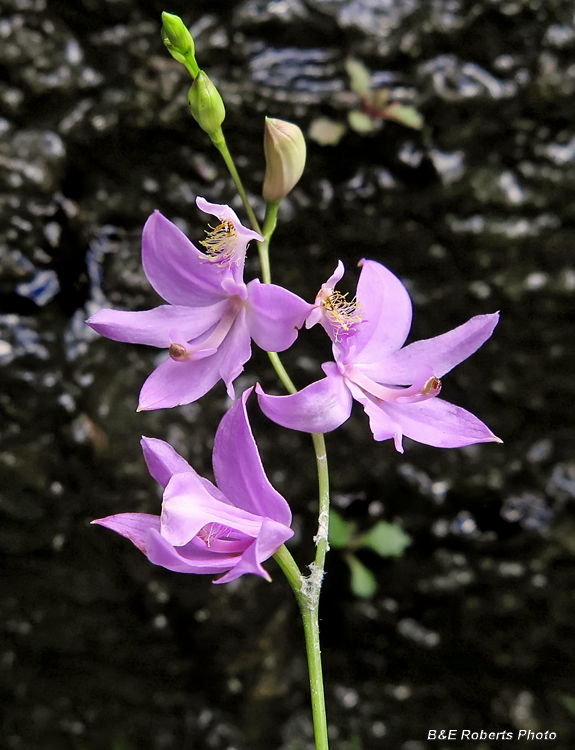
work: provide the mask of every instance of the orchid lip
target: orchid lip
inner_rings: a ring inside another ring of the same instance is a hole
[[[325,316],[333,328],[333,334],[335,341],[339,341],[341,337],[353,333],[356,325],[362,322],[362,307],[355,297],[349,302],[347,298],[348,294],[339,292],[332,287],[324,284],[321,289],[316,298],[316,305],[319,310],[320,317]]]
[[[206,248],[206,254],[210,263],[214,263],[223,268],[230,268],[232,264],[239,265],[243,259],[241,254],[237,253],[237,243],[238,233],[232,221],[223,219],[221,223],[214,228],[210,227],[210,231],[206,230],[207,238],[199,243]]]

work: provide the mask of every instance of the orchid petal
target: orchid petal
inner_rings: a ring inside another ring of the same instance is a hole
[[[177,572],[192,573],[220,573],[229,569],[238,560],[237,556],[215,554],[203,545],[188,544],[177,551],[160,534],[160,516],[138,513],[126,513],[92,521],[92,523],[107,527],[131,540],[148,558],[151,562]]]
[[[183,547],[176,548],[163,538],[157,530],[151,530],[147,539],[147,556],[150,562],[175,572],[203,574],[216,574],[226,571],[236,563],[238,557],[234,556],[215,553],[205,547],[202,548],[192,542]]]
[[[307,317],[305,323],[307,329],[311,328],[317,324],[322,322],[324,314],[321,305],[317,304],[318,305],[313,306],[311,312]]]
[[[252,389],[250,387],[234,404],[222,418],[215,437],[213,453],[213,464],[214,474],[219,488],[235,506],[256,515],[272,519],[288,527],[291,523],[292,515],[288,503],[271,485],[265,473],[247,416],[246,403]]]
[[[227,583],[245,574],[254,574],[258,575],[271,582],[271,575],[262,567],[261,562],[266,560],[274,554],[293,534],[292,530],[268,518],[264,518],[261,531],[257,538],[244,552],[234,567],[225,575],[213,583]]]
[[[160,530],[160,517],[156,515],[140,513],[121,513],[100,519],[92,520],[92,524],[100,525],[110,529],[129,539],[137,547],[145,554],[147,554],[147,537],[150,529]]]
[[[196,204],[201,211],[217,217],[221,221],[228,221],[232,223],[239,235],[246,244],[252,240],[263,242],[264,238],[258,233],[246,227],[242,224],[234,210],[229,206],[225,204],[217,204],[211,203],[199,195],[196,199]]]
[[[137,312],[100,309],[85,322],[99,333],[113,340],[166,348],[170,346],[170,331],[177,328],[187,342],[203,334],[217,323],[224,313],[227,302],[223,301],[204,307],[192,309],[188,306],[176,305],[163,305],[150,310]]]
[[[258,548],[258,539],[254,539],[252,543],[244,552],[233,567],[222,577],[213,581],[214,584],[219,584],[228,583],[236,579],[245,574],[253,574],[258,575],[269,582],[271,581],[271,577],[258,560],[257,550]]]
[[[379,382],[400,385],[407,385],[414,382],[416,373],[423,367],[431,367],[435,376],[440,378],[476,351],[491,336],[499,318],[499,313],[476,316],[457,328],[436,337],[414,342],[382,361],[361,365],[360,369],[368,376]]]
[[[294,532],[290,527],[264,515],[262,522],[262,526],[257,538],[256,558],[258,562],[262,562],[273,556],[286,541],[293,537]],[[291,512],[290,514],[290,524],[291,522]]]
[[[334,272],[322,286],[316,297],[315,303],[312,307],[312,309],[306,320],[306,328],[309,329],[318,323],[322,323],[325,328],[325,314],[321,300],[323,293],[329,294],[344,275],[345,269],[344,265],[340,259]],[[326,329],[329,335],[331,330]]]
[[[334,272],[325,283],[323,286],[329,288],[333,289],[342,278],[345,272],[345,267],[342,261],[339,260]]]
[[[287,428],[312,433],[323,433],[332,431],[345,422],[351,414],[352,397],[344,379],[332,362],[322,366],[327,377],[310,385],[294,394],[283,396],[273,396],[265,394],[260,386],[256,386],[260,408],[273,421]]]
[[[244,227],[231,207],[221,204],[213,204],[200,197],[196,197],[196,204],[202,211],[214,215],[223,223],[227,222],[233,224],[233,230],[222,249],[228,264],[226,273],[237,282],[243,285],[243,274],[247,245],[251,240],[263,241],[263,237],[254,231]]]
[[[400,425],[404,435],[421,443],[437,447],[451,448],[486,442],[502,442],[487,426],[471,413],[442,399],[436,397],[422,402],[401,405],[389,403],[382,403],[381,408],[392,419]]]
[[[196,476],[186,473],[174,475],[170,480],[164,492],[161,520],[161,534],[168,542],[176,547],[184,546],[194,538],[203,527],[211,523],[221,524],[247,537],[255,538],[260,533],[262,518],[230,504],[222,503],[215,499],[198,480]]]
[[[247,285],[248,290],[247,323],[251,336],[257,345],[265,351],[274,352],[280,352],[289,348],[297,338],[299,331],[313,308],[301,298],[284,288],[271,284],[263,284],[256,278]]]
[[[220,359],[218,353],[202,360],[177,362],[169,358],[160,364],[151,374],[144,383],[140,392],[139,399],[138,411],[173,407],[193,402],[209,391],[220,379],[219,371]]]
[[[229,500],[213,484],[196,473],[186,460],[175,451],[173,447],[166,442],[155,438],[142,437],[140,442],[148,469],[152,477],[165,489],[169,481],[174,474],[187,473],[193,474],[204,487],[216,500],[229,504]]]
[[[175,451],[173,447],[163,440],[152,438],[142,437],[140,442],[148,470],[152,477],[165,489],[172,475],[177,474],[195,472],[186,460]]]
[[[233,382],[243,371],[243,365],[251,358],[251,342],[249,330],[246,321],[246,311],[243,307],[238,314],[230,331],[219,348],[216,356],[218,363],[219,375],[226,385],[228,396],[234,400],[235,392]]]
[[[348,386],[353,396],[364,408],[364,410],[369,419],[370,428],[376,441],[382,441],[393,438],[397,452],[403,453],[402,438],[403,434],[401,426],[383,409],[382,402],[375,399],[353,383],[348,382]]]
[[[400,349],[406,339],[410,329],[412,317],[412,307],[409,295],[401,281],[386,268],[377,262],[363,259],[360,263],[362,267],[358,283],[356,297],[360,307],[359,311],[363,320],[356,328],[355,334],[347,339],[348,343],[353,343],[354,349],[353,357],[355,364],[377,362]]]
[[[142,242],[142,262],[145,273],[151,285],[160,296],[171,304],[199,307],[212,305],[227,297],[221,288],[222,272],[218,267],[210,262],[209,257],[197,249],[179,229],[156,210],[148,219],[144,227]]]

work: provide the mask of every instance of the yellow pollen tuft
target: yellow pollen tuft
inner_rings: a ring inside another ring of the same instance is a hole
[[[432,376],[424,385],[421,390],[421,395],[431,395],[429,394],[437,395],[440,391],[442,387],[442,382],[438,377]]]
[[[228,220],[223,220],[219,225],[214,228],[210,227],[210,231],[206,230],[207,238],[200,242],[206,249],[210,262],[217,262],[218,265],[226,265],[229,267],[234,260],[234,244],[237,237],[237,232],[232,222]]]
[[[350,301],[347,300],[348,293],[343,294],[337,291],[330,290],[329,295],[323,299],[321,303],[325,312],[327,317],[335,328],[335,337],[337,341],[339,333],[350,331],[354,326],[362,321],[362,313],[361,306],[355,297]]]

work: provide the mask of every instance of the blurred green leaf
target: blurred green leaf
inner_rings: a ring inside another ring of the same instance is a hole
[[[348,113],[348,121],[351,128],[361,134],[365,134],[373,132],[376,128],[376,126],[372,119],[366,114],[358,110],[353,110]]]
[[[371,92],[371,75],[370,71],[363,63],[356,59],[352,58],[348,58],[345,62],[345,67],[350,79],[350,88],[359,96],[363,99],[368,98]]]
[[[371,102],[372,108],[377,110],[381,110],[388,106],[389,102],[389,97],[390,93],[388,88],[382,87],[374,91],[371,98]]]
[[[413,106],[396,103],[386,107],[383,113],[386,119],[391,119],[409,127],[420,130],[423,126],[423,117]]]
[[[384,521],[380,521],[368,532],[360,537],[356,543],[357,547],[369,548],[378,554],[383,557],[398,557],[402,556],[404,551],[412,542],[411,538],[399,525],[390,523]]]
[[[369,598],[373,596],[377,589],[377,582],[373,573],[367,568],[352,554],[348,554],[344,557],[350,569],[351,575],[350,586],[353,593],[360,598]]]
[[[308,133],[308,137],[316,142],[320,145],[337,145],[345,133],[347,129],[345,124],[337,122],[325,117],[321,117],[312,120]]]
[[[334,548],[344,548],[348,546],[351,538],[355,530],[355,524],[345,521],[337,511],[331,508],[330,513],[329,540],[330,545]]]

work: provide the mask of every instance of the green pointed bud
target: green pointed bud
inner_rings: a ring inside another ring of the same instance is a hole
[[[165,12],[162,12],[162,39],[166,47],[174,59],[186,66],[193,77],[195,78],[199,71],[195,58],[195,44],[192,36],[183,21],[179,16]]]
[[[265,117],[264,149],[266,162],[266,170],[262,193],[265,200],[270,203],[279,201],[286,197],[299,180],[304,170],[306,159],[306,143],[301,129],[295,124],[286,121]]]
[[[199,71],[197,76],[188,93],[188,103],[190,111],[200,126],[213,140],[221,130],[221,126],[225,118],[225,107],[222,98],[217,89],[208,76],[204,71]]]

